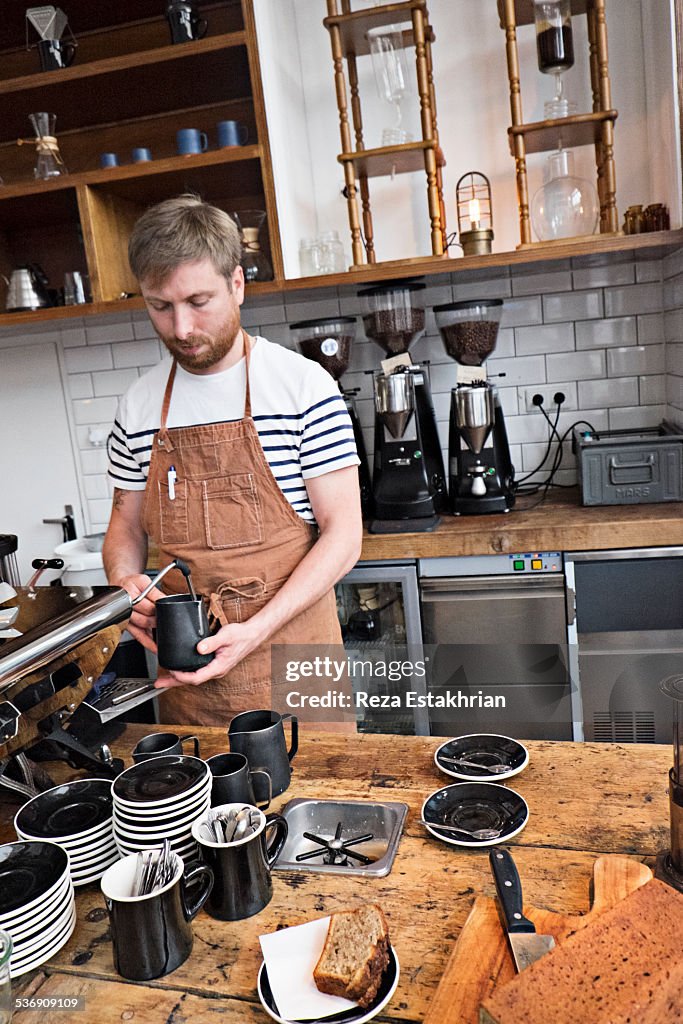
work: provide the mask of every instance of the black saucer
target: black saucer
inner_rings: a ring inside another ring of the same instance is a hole
[[[528,765],[529,755],[525,747],[516,740],[503,735],[478,733],[456,737],[443,743],[435,753],[435,763],[445,774],[468,781],[498,782],[516,775]],[[454,764],[448,758],[462,759],[472,765]],[[506,770],[491,772],[492,768],[503,768]]]
[[[425,822],[433,823],[435,827],[425,826],[435,838],[452,845],[471,847],[491,846],[506,842],[522,830],[528,821],[529,810],[525,801],[519,794],[503,785],[479,782],[452,784],[429,795],[422,808],[422,817]],[[479,839],[463,834],[446,832],[438,829],[439,824],[461,827],[470,831],[482,829],[500,829],[500,835],[494,839]]]
[[[111,792],[111,780],[89,779],[65,784],[39,794],[22,807],[16,816],[15,823],[19,830],[32,836],[49,839],[67,838],[87,831],[105,823],[112,815],[113,802]]]
[[[45,893],[56,884],[68,869],[68,855],[62,848],[54,843],[37,841],[21,841],[0,846],[0,915],[12,914]]]
[[[210,775],[209,768],[203,760],[187,755],[165,755],[134,764],[115,779],[112,788],[114,796],[126,801],[144,803],[168,800],[187,792]]]

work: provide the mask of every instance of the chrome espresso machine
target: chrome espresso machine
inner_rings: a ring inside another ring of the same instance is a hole
[[[445,472],[429,384],[428,365],[412,363],[409,348],[424,333],[425,313],[419,295],[425,284],[414,282],[390,282],[358,292],[364,303],[363,321],[366,336],[377,344],[389,358],[382,361],[381,372],[374,372],[375,425],[373,475],[374,518],[368,527],[371,533],[415,532],[435,529],[441,513],[448,511]]]
[[[434,307],[436,322],[447,352],[457,363],[457,385],[452,389],[449,429],[449,510],[453,515],[509,512],[515,501],[514,467],[511,460],[503,413],[495,387],[490,383],[483,363],[495,348],[503,304],[500,299],[455,302]]]

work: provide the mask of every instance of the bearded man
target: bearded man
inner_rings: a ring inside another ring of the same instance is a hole
[[[120,401],[110,441],[109,475],[114,485],[113,509],[102,553],[108,580],[135,597],[151,582],[146,573],[149,539],[157,547],[160,566],[179,557],[189,565],[195,590],[211,598],[223,627],[198,645],[199,653],[215,653],[213,661],[195,672],[160,672],[161,721],[206,725],[224,724],[238,711],[271,706],[271,644],[342,644],[333,586],[358,560],[362,533],[356,450],[351,422],[336,382],[320,365],[264,338],[248,335],[239,322],[244,293],[240,235],[233,220],[224,212],[189,194],[160,203],[144,213],[135,226],[129,244],[129,259],[153,325],[170,356],[134,382]],[[128,629],[144,646],[154,651],[155,602],[163,593],[157,587],[134,609]],[[163,579],[164,592],[185,592],[185,580],[176,570]]]

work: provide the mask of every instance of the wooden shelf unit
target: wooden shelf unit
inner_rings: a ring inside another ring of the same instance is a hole
[[[11,269],[30,262],[42,265],[53,288],[60,286],[68,269],[89,272],[94,304],[99,309],[138,289],[127,265],[127,243],[134,221],[149,205],[190,190],[229,212],[258,208],[267,213],[261,240],[279,282],[284,274],[253,12],[253,0],[227,0],[200,4],[200,12],[210,25],[205,39],[173,45],[159,0],[121,0],[117,5],[93,4],[88,0],[71,0],[67,13],[79,46],[72,67],[48,72],[39,71],[36,50],[18,49],[18,25],[23,33],[25,5],[13,0],[2,0],[8,30],[3,37],[16,45],[0,54],[0,273],[8,276]],[[31,136],[28,113],[46,108],[56,114],[59,148],[69,173],[49,181],[34,180],[35,147],[15,141]],[[203,154],[177,156],[175,134],[182,127],[195,127],[207,133],[210,147]],[[248,127],[247,145],[218,149],[214,125],[224,119],[238,120]],[[151,148],[153,161],[131,164],[131,150],[138,145]],[[99,166],[100,153],[117,152],[122,165],[104,169]],[[71,315],[83,315],[84,306],[75,306]],[[38,313],[48,317],[58,306]]]
[[[592,113],[572,115],[564,118],[526,124],[523,119],[516,29],[520,26],[534,24],[533,0],[497,0],[500,22],[506,36],[506,51],[512,125],[508,129],[511,152],[515,160],[520,224],[520,245],[532,245],[526,160],[527,153],[547,152],[556,149],[561,138],[564,149],[593,143],[595,150],[598,195],[600,204],[600,233],[616,233],[619,228],[616,200],[616,173],[614,157],[614,125],[618,112],[612,108],[608,61],[607,28],[605,18],[605,0],[571,0],[571,16],[585,15],[587,20],[592,98]]]
[[[352,247],[353,268],[376,263],[373,225],[368,178],[424,170],[427,180],[427,198],[433,255],[440,256],[446,252],[446,229],[442,177],[443,156],[439,144],[431,51],[434,34],[429,21],[426,0],[409,0],[355,11],[351,11],[351,0],[327,0],[328,15],[323,22],[330,34],[340,126],[342,153],[337,157],[343,168]],[[417,83],[420,104],[422,139],[418,142],[366,150],[363,135],[363,123],[358,83],[357,58],[370,52],[367,36],[368,29],[403,24],[402,40],[404,48],[415,47]],[[346,79],[344,73],[344,60],[347,67],[354,138],[349,123]],[[358,192],[361,200],[362,230],[358,207]]]

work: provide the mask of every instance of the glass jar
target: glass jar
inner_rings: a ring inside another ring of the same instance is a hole
[[[320,266],[320,245],[317,239],[313,238],[301,238],[299,245],[300,276],[304,277],[315,276],[321,273]]]
[[[343,245],[336,230],[332,230],[321,233],[318,238],[320,266],[319,273],[324,274],[343,273],[346,269],[346,260],[344,254]]]
[[[545,241],[593,234],[597,228],[600,211],[597,192],[592,182],[574,175],[573,153],[566,150],[558,150],[547,158],[544,174],[544,185],[537,191],[532,200],[530,210],[532,225],[539,240]]]

